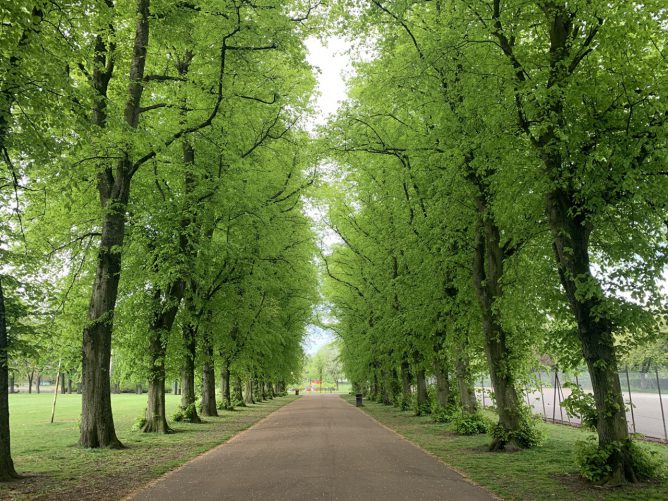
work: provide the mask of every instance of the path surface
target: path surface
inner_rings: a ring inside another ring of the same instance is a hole
[[[288,501],[315,500],[406,501],[429,500],[485,501],[494,499],[487,491],[473,485],[429,455],[380,425],[336,395],[306,396],[280,409],[254,427],[236,438],[167,475],[133,497],[133,501],[164,500],[284,500]]]

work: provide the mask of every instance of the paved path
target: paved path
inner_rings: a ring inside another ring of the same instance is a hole
[[[336,395],[306,396],[280,409],[243,434],[164,477],[133,497],[133,501],[162,500],[232,500],[291,501],[312,500],[407,501],[430,500],[485,501],[494,499],[488,492],[473,485],[429,455],[380,425]]]

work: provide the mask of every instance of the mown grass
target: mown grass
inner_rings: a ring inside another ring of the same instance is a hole
[[[124,394],[111,396],[117,434],[127,448],[123,450],[91,450],[78,447],[78,423],[81,406],[79,395],[58,395],[55,423],[49,424],[53,394],[10,395],[10,421],[13,458],[17,471],[25,477],[15,482],[0,483],[0,499],[22,500],[27,499],[119,499],[153,479],[216,446],[298,397],[291,396],[279,398],[232,411],[220,411],[220,417],[206,417],[204,424],[171,423],[175,433],[167,435],[142,434],[131,429],[136,418],[144,413],[147,395]],[[170,417],[179,406],[180,396],[167,395],[167,412]]]
[[[540,447],[531,450],[512,452],[488,452],[486,448],[490,441],[487,435],[469,436],[459,436],[454,433],[451,425],[434,423],[429,416],[416,417],[411,412],[365,400],[363,410],[380,422],[434,455],[475,482],[506,500],[562,500],[593,501],[608,500],[612,501],[631,500],[635,501],[668,500],[668,480],[614,488],[604,488],[592,486],[579,477],[574,460],[574,450],[576,441],[584,439],[592,433],[567,426],[541,423],[547,439]],[[661,455],[668,466],[668,446],[657,444],[641,444]],[[346,396],[347,400],[354,405],[354,397]]]

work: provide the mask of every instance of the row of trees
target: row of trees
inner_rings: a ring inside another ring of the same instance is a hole
[[[310,222],[302,212],[302,196],[316,174],[309,172],[310,146],[299,121],[307,112],[314,81],[303,44],[306,21],[312,9],[308,2],[209,0],[177,2],[161,0],[37,0],[3,5],[0,68],[0,150],[5,168],[2,178],[2,287],[0,297],[0,480],[16,476],[10,453],[7,388],[8,367],[30,360],[40,367],[56,367],[80,380],[82,397],[80,446],[122,448],[114,428],[110,394],[111,381],[149,381],[145,432],[169,432],[165,411],[165,378],[180,373],[182,405],[188,418],[197,422],[195,372],[201,373],[201,414],[216,415],[215,381],[220,379],[222,406],[231,407],[244,381],[250,401],[255,387],[263,394],[282,391],[303,365],[301,342],[316,299]]]
[[[328,225],[344,241],[325,257],[328,297],[333,305],[346,373],[356,384],[384,402],[408,401],[415,386],[418,413],[427,411],[427,378],[434,375],[438,404],[476,413],[472,374],[490,372],[498,414],[491,449],[534,446],[539,439],[519,392],[539,362],[548,358],[564,370],[585,362],[591,376],[598,449],[603,480],[613,484],[639,479],[637,451],[629,439],[618,369],[619,355],[656,337],[665,313],[665,294],[660,285],[667,259],[668,195],[666,123],[668,119],[667,12],[660,2],[538,1],[491,0],[457,1],[370,1],[361,6],[343,0],[335,5],[347,28],[367,40],[375,59],[358,65],[349,102],[325,131],[332,156],[340,166],[330,175],[337,181],[325,198],[330,207]]]
[[[333,386],[339,391],[339,385],[344,379],[343,367],[342,367],[338,343],[335,341],[322,346],[312,355],[307,358],[305,365],[304,380],[320,380],[319,389],[321,390],[326,384],[328,388]]]

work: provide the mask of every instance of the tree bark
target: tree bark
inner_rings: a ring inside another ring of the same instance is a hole
[[[449,375],[446,367],[444,367],[443,362],[439,360],[434,360],[434,374],[436,378],[436,401],[440,407],[445,408],[451,404],[451,397]]]
[[[165,362],[168,336],[173,326],[183,292],[183,281],[177,281],[169,286],[164,294],[160,289],[156,288],[153,299],[154,312],[149,325],[149,368],[146,422],[141,431],[148,433],[168,433],[172,431],[167,423],[165,401]]]
[[[507,336],[498,318],[495,303],[501,295],[501,287],[500,280],[503,275],[503,255],[500,245],[499,230],[489,218],[481,216],[480,226],[477,230],[473,269],[475,290],[481,310],[485,347],[492,384],[494,390],[499,423],[509,435],[519,430],[522,420],[520,402],[516,391],[514,377],[509,358],[509,349],[506,342]],[[490,450],[502,450],[508,442],[500,438],[494,440],[490,446]]]
[[[222,348],[221,351],[221,367],[220,371],[221,383],[221,396],[222,404],[224,409],[233,409],[232,402],[232,397],[230,385],[231,383],[230,377],[231,377],[229,365],[225,357]]]
[[[461,409],[463,413],[468,414],[476,413],[477,408],[477,402],[473,382],[473,376],[470,369],[470,365],[465,351],[461,350],[456,359],[456,377]]]
[[[407,410],[410,406],[412,398],[412,374],[410,368],[410,364],[406,359],[402,360],[400,369],[401,373],[402,397],[402,401],[400,402],[400,406],[402,410]]]
[[[417,393],[417,404],[416,415],[429,414],[429,402],[427,388],[426,376],[425,369],[418,367],[416,371]]]
[[[383,368],[381,370],[382,380],[380,400],[384,405],[392,405],[393,401],[391,390],[391,373],[389,369]]]
[[[39,372],[37,376],[36,386],[36,390],[37,394],[40,394],[41,390],[41,375]]]
[[[2,279],[0,276],[0,481],[5,481],[19,477],[15,470],[11,454],[10,439],[9,410],[8,387],[8,350],[9,346],[4,297],[4,292],[2,286]]]
[[[244,403],[249,404],[255,404],[255,402],[253,396],[253,378],[249,377],[245,385],[244,399]]]
[[[244,398],[242,393],[243,383],[240,376],[236,376],[235,380],[234,389],[234,398],[235,402],[239,405],[245,406]]]
[[[197,335],[197,326],[190,322],[186,322],[183,327],[182,331],[182,335],[184,354],[183,365],[181,371],[181,385],[182,389],[181,400],[181,407],[186,408],[191,405],[194,405],[196,401],[195,388],[195,366]],[[202,422],[194,409],[191,422],[196,423]]]
[[[207,330],[202,337],[204,358],[202,373],[202,389],[201,414],[205,416],[218,416],[217,410],[215,388],[215,372],[213,352],[213,347],[211,343],[209,335]]]

